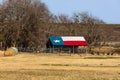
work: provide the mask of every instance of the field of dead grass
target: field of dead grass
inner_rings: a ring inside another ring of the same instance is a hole
[[[15,56],[5,57],[0,57],[0,80],[120,80],[120,56],[99,56],[83,55],[79,55],[75,54],[70,56],[71,55],[64,55],[64,54],[60,56],[57,54],[35,54],[21,53]]]

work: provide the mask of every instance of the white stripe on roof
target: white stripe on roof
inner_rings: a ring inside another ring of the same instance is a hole
[[[84,37],[82,36],[69,36],[71,37],[67,36],[62,36],[61,39],[62,37],[63,41],[86,41]]]

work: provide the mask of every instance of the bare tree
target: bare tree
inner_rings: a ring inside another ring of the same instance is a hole
[[[106,23],[101,20],[93,16],[88,14],[89,13],[82,13],[80,14],[81,16],[81,24],[84,24],[84,29],[85,27],[84,31],[85,29],[84,33],[85,31],[85,36],[87,40],[90,45],[94,45],[98,42],[102,40],[103,38],[102,32],[103,32],[101,28],[100,29],[100,24],[102,24]]]
[[[38,0],[6,0],[2,6],[1,5],[0,12],[1,10],[0,20],[4,25],[3,29],[4,43],[6,47],[15,46],[26,46],[24,47],[31,46],[36,46],[34,45],[39,44],[39,40],[41,35],[39,34],[44,30],[46,29],[44,27],[46,22],[49,21],[49,12],[47,8],[44,3],[42,3]]]
[[[95,45],[99,46],[98,45],[100,46],[101,45],[100,42],[104,40],[103,32],[104,32],[101,28],[101,24],[103,24],[105,23],[101,20],[93,16],[88,14],[89,13],[82,13],[80,14],[81,16],[81,24],[85,24],[84,25],[85,30],[84,28],[85,31],[84,36],[85,34],[86,39],[89,44],[89,52],[93,52],[91,51],[92,47],[93,46],[97,46]]]
[[[72,32],[74,35],[80,35],[78,36],[83,35],[83,28],[81,22],[81,17],[80,13],[74,13],[72,19],[73,23]]]

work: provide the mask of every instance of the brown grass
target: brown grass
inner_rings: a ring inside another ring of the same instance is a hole
[[[7,57],[0,57],[0,80],[49,80],[47,79],[52,80],[120,80],[120,56],[111,56],[110,58],[106,59],[84,59],[87,57],[97,57],[95,56],[89,56],[81,55],[83,56],[78,55],[64,56],[58,56],[58,54],[29,54],[25,53],[23,54],[19,54],[15,56]],[[111,58],[112,57],[119,57],[117,58]],[[105,57],[109,57],[107,56],[102,56]]]

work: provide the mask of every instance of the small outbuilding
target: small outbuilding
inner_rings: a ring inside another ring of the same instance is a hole
[[[82,36],[53,36],[51,37],[50,37],[46,45],[48,52],[65,52],[74,53],[78,53],[79,51],[79,46],[87,46],[88,44],[84,37]]]

